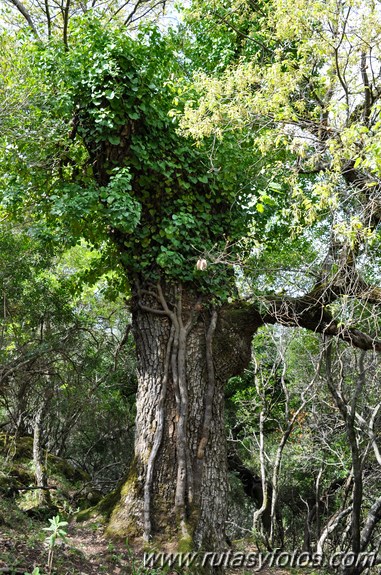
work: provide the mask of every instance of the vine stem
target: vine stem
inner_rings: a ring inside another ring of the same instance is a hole
[[[186,501],[192,501],[193,496],[192,483],[192,469],[190,463],[187,442],[187,432],[189,405],[186,371],[186,351],[187,337],[194,324],[199,312],[200,300],[193,308],[185,325],[182,316],[183,309],[182,294],[182,285],[179,286],[176,296],[176,303],[169,307],[160,282],[156,286],[157,292],[142,290],[138,282],[136,282],[139,299],[138,304],[143,311],[170,318],[171,330],[167,345],[164,370],[157,410],[156,420],[157,424],[152,447],[148,460],[144,488],[144,503],[143,507],[144,525],[144,540],[149,540],[152,532],[151,513],[151,497],[155,464],[164,433],[165,413],[165,402],[167,391],[170,367],[172,373],[177,413],[176,439],[177,473],[175,496],[175,508],[179,518],[182,531],[184,536],[188,535],[186,516]],[[147,295],[157,300],[161,308],[152,307],[142,303],[142,295]],[[214,381],[214,376],[209,381]],[[213,384],[212,396],[214,388]]]
[[[188,416],[189,405],[186,375],[186,348],[187,330],[182,321],[182,306],[181,287],[177,299],[178,303],[176,311],[176,324],[178,339],[178,344],[176,361],[177,367],[177,383],[179,403],[178,408],[177,438],[177,454],[178,466],[176,487],[175,500],[175,506],[179,513],[182,527],[184,535],[186,535],[186,510],[185,505],[187,482],[187,467],[187,444],[186,439]]]

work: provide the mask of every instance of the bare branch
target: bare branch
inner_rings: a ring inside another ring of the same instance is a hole
[[[29,12],[26,8],[20,1],[21,0],[8,0],[8,2],[11,2],[17,9],[22,15],[24,17],[36,38],[39,38],[39,35],[35,26],[32,18]]]
[[[66,4],[64,9],[63,10],[63,40],[66,50],[68,49],[68,34],[69,16],[70,6],[71,0],[66,0]]]
[[[366,53],[362,51],[361,58],[361,72],[364,88],[364,104],[363,115],[364,123],[367,125],[370,117],[371,105],[371,89],[367,72],[367,60]]]
[[[365,524],[361,532],[361,550],[365,550],[367,547],[370,540],[375,527],[377,523],[381,522],[381,497],[379,497],[372,506],[369,511],[367,517]]]
[[[317,543],[317,555],[323,555],[323,550],[324,544],[328,536],[336,529],[343,518],[350,514],[352,507],[350,506],[344,510],[340,512],[335,513],[328,522],[320,537],[319,541]]]

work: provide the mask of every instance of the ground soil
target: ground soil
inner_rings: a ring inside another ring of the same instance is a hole
[[[111,541],[105,537],[103,524],[89,521],[85,524],[72,522],[67,529],[68,537],[66,544],[58,543],[55,553],[53,575],[159,575],[165,571],[143,568],[142,551],[137,547],[132,548],[124,541]],[[7,573],[15,575],[22,575],[32,572],[35,567],[39,567],[40,573],[46,575],[47,571],[46,565],[48,550],[45,540],[47,534],[43,529],[44,524],[28,519],[22,526],[0,525],[0,573]],[[285,570],[264,569],[259,572],[263,575],[290,575]],[[180,575],[184,573],[177,570],[170,571],[166,570],[165,575]],[[228,575],[242,575],[244,570],[229,570]]]

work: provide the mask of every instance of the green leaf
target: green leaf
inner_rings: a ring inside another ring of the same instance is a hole
[[[282,189],[282,185],[276,182],[270,182],[268,185],[269,188],[275,191],[281,191]]]
[[[120,144],[121,140],[122,139],[118,136],[113,135],[109,136],[108,135],[108,140],[111,144],[116,145],[116,146]]]

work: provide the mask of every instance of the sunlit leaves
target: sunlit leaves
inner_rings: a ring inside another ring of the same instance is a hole
[[[379,9],[376,4],[355,0],[348,2],[295,0],[272,0],[264,5],[245,2],[235,5],[230,19],[222,3],[214,2],[212,10],[196,1],[200,14],[214,20],[222,35],[223,27],[217,18],[218,11],[224,12],[226,27],[240,16],[246,19],[246,43],[259,20],[261,24],[261,39],[266,49],[241,54],[227,64],[224,70],[197,73],[194,77],[195,91],[186,106],[181,122],[182,130],[200,141],[212,135],[220,140],[235,135],[237,144],[250,139],[253,150],[264,155],[284,150],[283,173],[276,162],[266,164],[266,177],[289,190],[289,208],[293,213],[293,227],[298,233],[338,210],[342,210],[340,226],[347,226],[349,237],[355,224],[350,207],[360,200],[359,182],[345,192],[344,175],[348,169],[357,170],[360,176],[354,174],[352,180],[363,181],[363,202],[368,202],[367,210],[379,210],[372,187],[377,190],[380,183],[380,142],[379,102],[380,92],[377,76],[380,64],[381,24]],[[255,190],[257,218],[266,212],[266,206]],[[373,234],[369,231],[362,235],[365,244]],[[266,187],[265,176],[260,184]]]
[[[176,97],[177,112],[182,110],[187,97],[186,85],[190,82],[184,76],[180,57],[174,51],[172,34],[165,38],[155,27],[142,27],[135,40],[124,33],[124,29],[106,27],[90,17],[72,23],[71,46],[68,52],[59,40],[53,39],[49,44],[33,43],[20,49],[19,57],[25,64],[35,85],[41,84],[40,93],[28,99],[27,111],[21,110],[16,114],[4,150],[1,174],[3,206],[17,218],[25,208],[38,224],[41,236],[52,234],[59,245],[74,246],[82,237],[101,249],[117,241],[108,262],[114,266],[116,253],[128,273],[164,274],[185,281],[196,279],[207,292],[218,290],[225,272],[223,266],[215,265],[208,278],[195,276],[195,263],[203,252],[233,244],[244,235],[249,212],[246,200],[251,180],[239,160],[241,152],[226,139],[214,158],[214,166],[209,163],[209,142],[197,149],[193,141],[178,134],[176,114],[170,114]],[[23,129],[25,112],[34,131],[28,134]],[[23,94],[28,88],[25,82],[19,89]],[[226,296],[230,288],[219,290]],[[52,126],[51,132],[45,130],[46,126]]]

